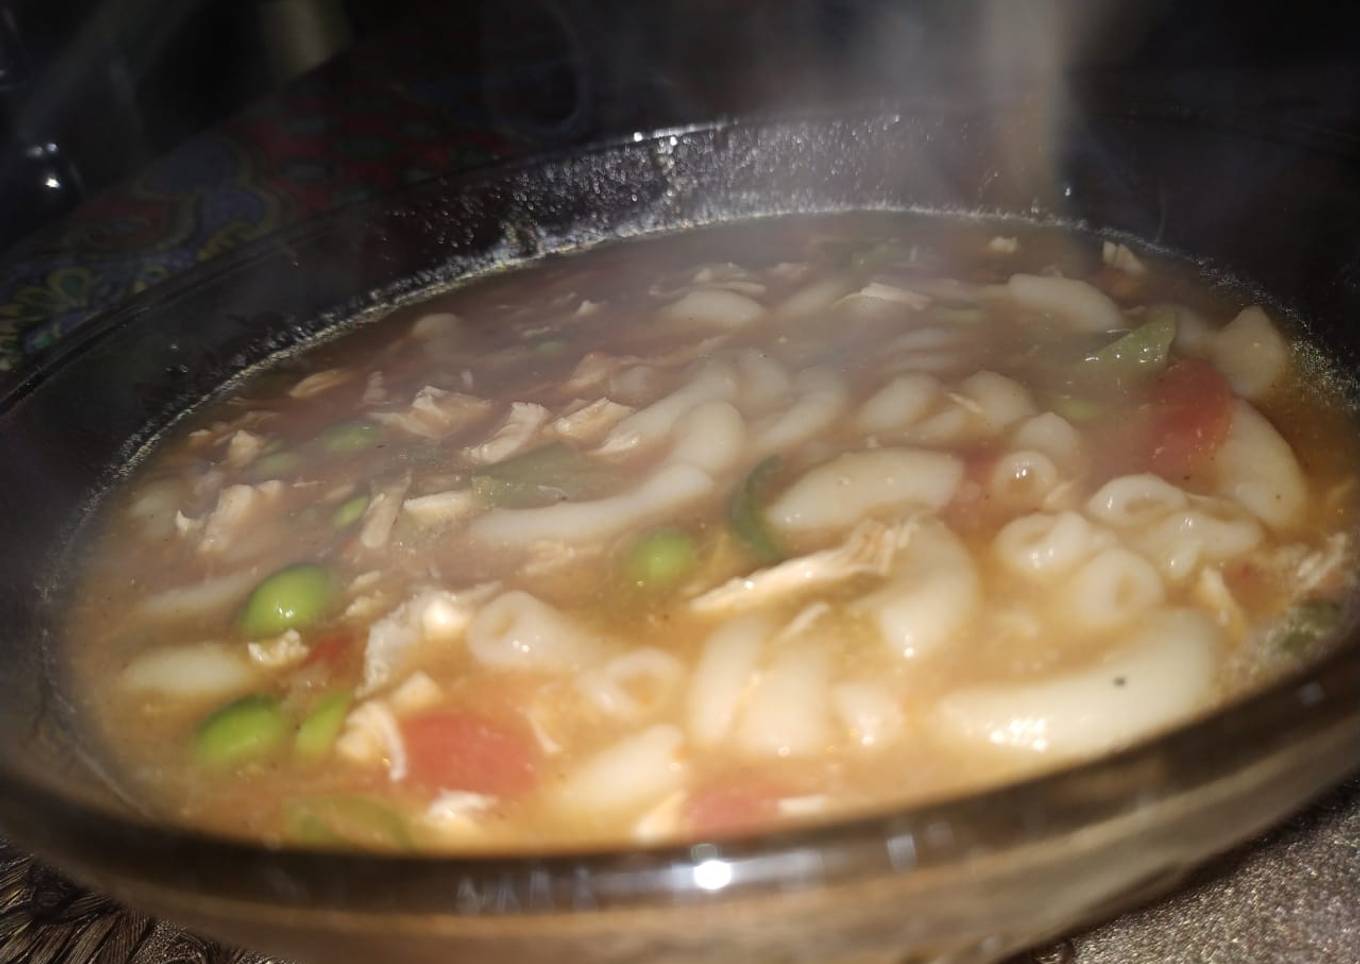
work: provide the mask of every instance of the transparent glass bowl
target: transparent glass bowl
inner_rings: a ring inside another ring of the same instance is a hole
[[[630,138],[623,143],[437,181],[314,221],[163,285],[60,345],[0,402],[0,432],[11,455],[0,468],[5,553],[1,556],[0,828],[89,885],[224,940],[306,961],[475,960],[632,962],[711,961],[991,961],[1169,888],[1199,862],[1259,832],[1360,766],[1360,640],[1352,631],[1324,660],[1240,703],[1115,756],[966,798],[801,830],[682,847],[464,859],[277,851],[150,822],[104,775],[94,743],[68,699],[54,635],[84,513],[143,442],[243,369],[382,305],[409,299],[426,286],[600,240],[775,213],[870,208],[967,211],[1120,230],[1205,257],[1207,266],[1254,282],[1353,367],[1360,336],[1345,323],[1360,305],[1360,225],[1353,161],[1322,135],[1305,144],[1233,124],[1135,110],[1088,114],[1057,133],[1024,114],[873,114],[706,127]],[[1261,210],[1271,211],[1271,231],[1255,230]]]

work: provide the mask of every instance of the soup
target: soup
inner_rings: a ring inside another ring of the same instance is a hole
[[[1332,371],[1264,310],[1180,263],[1083,235],[1005,224],[867,214],[783,219],[612,245],[484,278],[399,310],[247,378],[158,443],[102,511],[70,609],[68,648],[83,706],[134,792],[152,811],[200,828],[275,844],[441,851],[542,850],[710,837],[883,809],[968,792],[1115,750],[1204,713],[1315,656],[1340,626],[1352,568],[1357,435]]]

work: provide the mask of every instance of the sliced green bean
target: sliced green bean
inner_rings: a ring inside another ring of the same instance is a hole
[[[266,480],[287,477],[297,472],[303,464],[303,458],[295,452],[288,450],[282,450],[263,456],[254,462],[250,470],[252,477],[258,480]]]
[[[698,552],[695,539],[687,532],[674,528],[663,528],[646,534],[633,544],[626,556],[624,567],[627,577],[638,586],[652,590],[665,590],[677,585],[694,571],[698,563]]]
[[[356,523],[364,514],[368,506],[370,499],[367,494],[359,494],[348,499],[337,508],[332,517],[331,522],[332,526],[337,529],[344,529]]]
[[[352,694],[348,691],[338,691],[322,697],[315,705],[299,726],[294,742],[294,754],[306,762],[317,762],[327,755],[339,735],[352,702]]]
[[[284,811],[286,834],[300,844],[319,847],[364,846],[380,849],[407,849],[413,844],[406,822],[398,812],[370,798],[356,795],[338,794],[304,798],[288,802]]]
[[[779,471],[782,462],[778,456],[772,456],[759,463],[739,485],[731,498],[728,509],[728,520],[731,530],[754,554],[761,563],[768,564],[781,560],[785,554],[765,519],[763,505],[764,492],[769,482]]]
[[[1167,367],[1171,347],[1177,332],[1176,316],[1174,310],[1154,310],[1149,312],[1147,321],[1090,356],[1084,366],[1086,376],[1104,380],[1111,380],[1126,385],[1141,381],[1161,373]]]
[[[257,585],[248,598],[241,614],[240,625],[246,635],[253,638],[276,636],[289,629],[305,627],[318,621],[328,613],[337,592],[332,576],[326,568],[315,564],[296,564],[276,571]]]
[[[194,758],[201,764],[214,767],[231,767],[267,756],[280,746],[286,735],[287,725],[277,700],[269,696],[258,694],[239,699],[215,711],[199,724],[194,737]]]
[[[1273,641],[1277,648],[1287,653],[1296,654],[1306,652],[1317,642],[1331,636],[1341,628],[1344,612],[1340,603],[1326,599],[1309,599],[1296,604],[1289,612],[1273,635]]]
[[[316,439],[325,451],[337,454],[348,454],[365,450],[378,442],[381,436],[381,429],[371,422],[353,421],[333,425],[324,430]]]

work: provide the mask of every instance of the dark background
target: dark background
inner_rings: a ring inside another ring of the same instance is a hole
[[[1348,4],[1291,6],[1161,0],[1118,4],[1075,0],[960,2],[893,2],[870,0],[460,0],[0,0],[0,251],[108,185],[129,177],[153,158],[326,62],[330,72],[364,68],[354,54],[394,29],[416,23],[446,57],[447,76],[435,84],[437,95],[468,121],[548,147],[625,131],[749,111],[783,111],[854,100],[949,100],[963,103],[1066,93],[1130,102],[1171,102],[1188,110],[1238,114],[1355,139],[1360,50]]]

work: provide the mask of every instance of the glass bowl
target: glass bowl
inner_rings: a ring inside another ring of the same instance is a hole
[[[0,557],[0,827],[15,840],[92,887],[221,939],[304,961],[440,960],[593,961],[988,962],[1168,889],[1203,860],[1263,830],[1360,766],[1360,639],[1352,630],[1324,659],[1221,711],[1115,755],[986,793],[843,822],[689,846],[467,859],[275,850],[156,823],[116,789],[67,693],[55,632],[83,517],[147,441],[242,370],[384,306],[411,300],[429,286],[603,240],[780,213],[874,208],[985,214],[1122,232],[1197,255],[1207,270],[1232,275],[1299,320],[1353,372],[1360,335],[1348,321],[1360,313],[1360,196],[1355,159],[1324,133],[1266,131],[1245,118],[1218,119],[1126,109],[1055,118],[1024,113],[873,113],[716,125],[632,136],[619,143],[438,180],[307,223],[160,286],[61,343],[0,400],[3,553]]]

